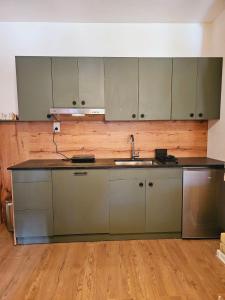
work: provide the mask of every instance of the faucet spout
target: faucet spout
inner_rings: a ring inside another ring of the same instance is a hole
[[[139,157],[139,153],[135,151],[135,147],[134,136],[133,134],[130,135],[131,145],[131,159],[134,160]]]

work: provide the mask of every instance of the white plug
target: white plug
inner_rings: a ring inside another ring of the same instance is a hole
[[[58,133],[60,132],[60,122],[53,122],[53,132]]]

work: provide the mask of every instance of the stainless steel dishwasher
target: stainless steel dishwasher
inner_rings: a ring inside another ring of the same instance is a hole
[[[220,212],[222,205],[223,197],[222,186],[224,178],[224,169],[220,169],[199,167],[200,168],[183,168],[183,209],[182,232],[182,238],[217,238],[219,235],[221,230],[220,223]]]

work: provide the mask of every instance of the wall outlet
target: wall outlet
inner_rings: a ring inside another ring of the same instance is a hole
[[[53,122],[53,132],[58,133],[60,132],[60,122]]]

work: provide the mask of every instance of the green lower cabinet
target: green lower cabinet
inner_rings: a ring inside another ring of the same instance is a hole
[[[182,175],[180,172],[181,170],[166,170],[158,170],[156,175],[152,170],[152,176],[146,179],[146,232],[152,233],[156,233],[177,232],[181,232],[182,204]]]
[[[13,187],[15,222],[15,230],[17,241],[32,239],[40,242],[40,238],[51,239],[65,235],[83,235],[83,240],[86,234],[88,241],[93,234],[110,237],[120,235],[139,234],[177,233],[181,232],[182,190],[182,169],[174,168],[133,168],[111,170],[103,169],[96,170],[92,169],[42,170],[30,170],[13,171]]]
[[[52,170],[53,184],[53,200],[54,222],[54,235],[85,234],[109,233],[109,209],[107,193],[108,191],[108,170]]]
[[[45,237],[53,235],[53,223],[52,200],[52,190],[51,171],[41,170],[21,170],[17,171],[13,171],[12,177],[13,179],[13,191],[14,207],[15,229],[15,233],[16,237],[28,238],[37,237]]]
[[[19,210],[21,211],[15,211],[15,229],[16,237],[28,238],[37,237],[43,237],[52,236],[53,234],[53,224],[52,220],[53,220],[52,210],[27,210],[23,211]]]
[[[135,233],[143,233],[145,229],[145,180],[142,178],[138,179],[126,178],[128,179],[123,179],[112,181],[110,183],[110,233],[114,234]]]

